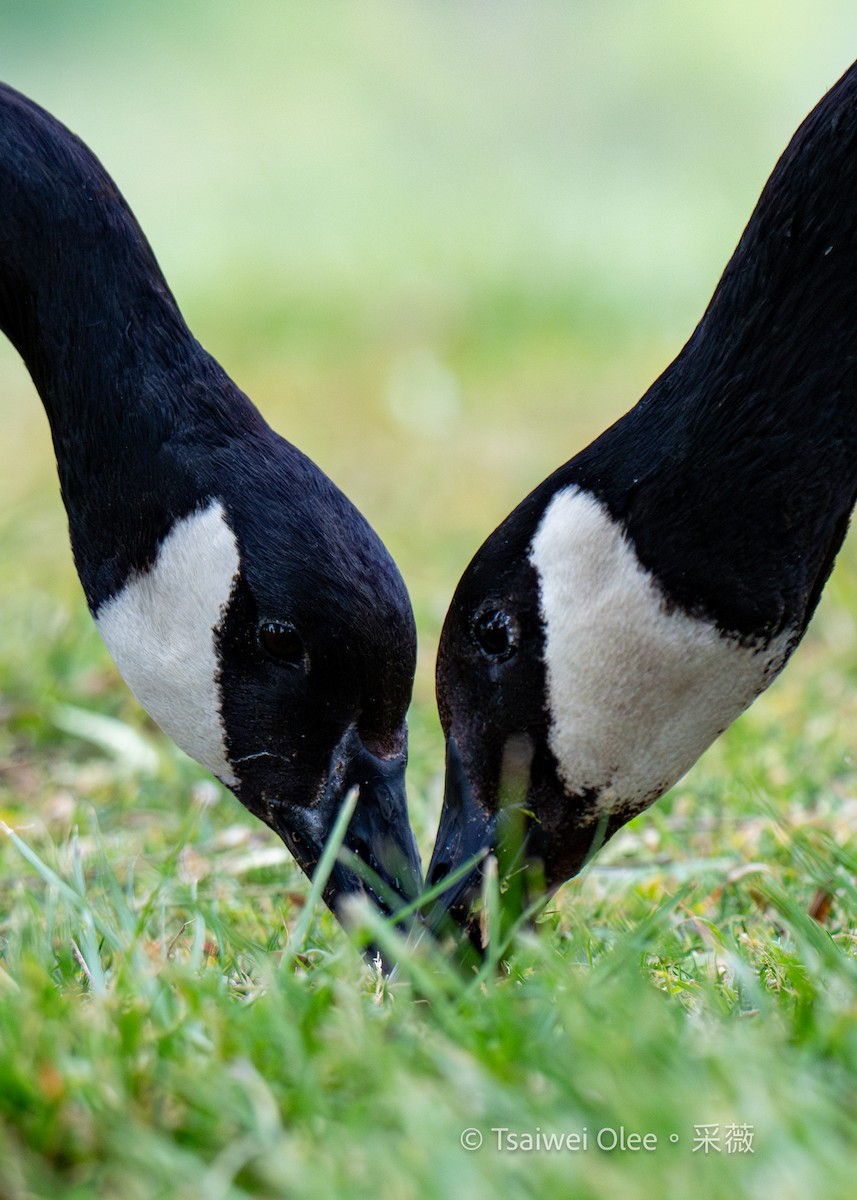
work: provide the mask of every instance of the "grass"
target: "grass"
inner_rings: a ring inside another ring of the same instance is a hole
[[[853,774],[820,735],[777,754],[791,801],[761,781],[715,807],[726,785],[719,769],[703,772],[615,844],[513,948],[497,975],[460,976],[436,945],[400,949],[398,974],[386,981],[364,965],[359,951],[378,931],[368,918],[347,937],[323,910],[305,908],[306,886],[263,833],[164,748],[157,776],[130,775],[73,745],[25,758],[41,774],[39,818],[6,804],[5,815],[20,831],[2,844],[2,973],[0,977],[0,1192],[10,1196],[442,1196],[466,1186],[473,1194],[671,1196],[850,1194],[857,1053],[857,974],[852,931],[857,902],[853,837]],[[532,1152],[497,1149],[497,1131],[589,1135],[587,1150]],[[763,774],[768,731],[763,720],[730,736],[727,751]],[[658,1138],[653,1151],[599,1149],[620,1128]],[[726,1152],[729,1128],[751,1125],[753,1153]],[[701,1124],[719,1126],[720,1153],[693,1151]],[[466,1151],[458,1141],[467,1128],[484,1136],[482,1149]],[[808,754],[828,781],[821,787],[803,761]]]
[[[371,913],[357,912],[349,933],[335,925],[278,842],[160,735],[126,693],[91,625],[72,572],[43,415],[19,364],[0,349],[5,431],[0,456],[0,885],[0,1197],[139,1198],[557,1196],[637,1198],[851,1196],[857,1090],[857,779],[851,734],[857,715],[857,550],[846,546],[808,638],[783,677],[667,797],[622,832],[527,931],[519,931],[496,971],[459,972],[445,946],[404,946]],[[67,119],[95,146],[137,209],[194,328],[272,419],[353,494],[403,565],[420,628],[420,665],[411,720],[410,802],[420,847],[429,854],[440,805],[442,750],[430,680],[436,639],[453,584],[478,542],[533,483],[632,403],[690,332],[770,166],[800,117],[847,63],[854,13],[836,0],[721,5],[529,6],[526,21],[509,6],[488,19],[415,5],[302,6],[261,1],[128,7],[35,3],[4,19],[6,77]],[[398,972],[383,979],[362,958],[369,942],[397,951]],[[510,1149],[537,1135],[577,1137],[579,1149]],[[657,1138],[656,1149],[609,1148],[620,1131]],[[699,1146],[700,1126],[717,1126],[720,1150]]]

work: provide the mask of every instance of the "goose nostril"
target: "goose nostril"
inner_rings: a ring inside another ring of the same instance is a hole
[[[428,886],[434,886],[439,883],[450,873],[451,867],[449,863],[445,861],[440,861],[433,866],[428,881]]]

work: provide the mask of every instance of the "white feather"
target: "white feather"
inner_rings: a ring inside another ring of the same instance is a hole
[[[198,761],[229,786],[236,781],[227,759],[218,685],[219,667],[215,638],[240,567],[237,543],[220,504],[214,502],[176,524],[160,547],[151,569],[132,577],[121,591],[98,609],[95,621],[106,645],[134,695],[162,729],[190,756]]]
[[[531,546],[530,559],[538,574],[544,635],[551,749],[570,795],[590,788],[600,793],[603,806],[618,812],[635,812],[672,786],[717,736],[749,705],[782,668],[795,637],[788,630],[769,642],[749,646],[724,635],[710,622],[667,607],[657,582],[641,565],[629,540],[601,503],[580,488],[570,487],[557,494],[543,516]]]

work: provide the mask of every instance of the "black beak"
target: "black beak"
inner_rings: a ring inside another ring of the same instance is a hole
[[[383,913],[392,915],[415,899],[422,891],[422,874],[419,854],[408,816],[405,783],[407,750],[386,759],[367,750],[356,730],[350,729],[337,746],[327,788],[319,804],[306,810],[306,820],[296,830],[298,838],[284,836],[304,870],[312,876],[344,800],[353,787],[358,789],[357,803],[342,845],[354,855],[358,863],[336,862],[323,892],[325,902],[336,913],[345,895],[368,894]]]
[[[435,933],[442,931],[451,918],[457,926],[466,927],[470,911],[481,892],[483,875],[482,860],[493,850],[496,832],[497,815],[482,808],[474,799],[454,737],[450,735],[447,741],[445,790],[441,818],[428,874],[429,887],[436,885],[476,855],[480,859],[465,876],[454,883],[439,897],[427,915],[428,927]]]

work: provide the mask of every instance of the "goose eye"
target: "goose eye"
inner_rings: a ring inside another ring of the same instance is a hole
[[[488,609],[478,614],[474,619],[472,628],[475,641],[481,652],[490,659],[502,660],[510,657],[517,648],[517,624],[513,618],[499,609]]]
[[[258,632],[259,642],[267,654],[278,662],[291,667],[301,667],[305,659],[305,650],[303,642],[296,629],[290,623],[277,621],[267,621],[260,625]]]

